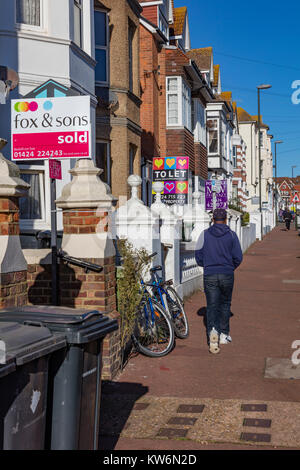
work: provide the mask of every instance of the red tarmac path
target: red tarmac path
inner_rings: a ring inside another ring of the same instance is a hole
[[[185,340],[177,340],[175,349],[168,356],[158,359],[148,358],[140,355],[131,360],[118,380],[118,388],[122,385],[128,394],[140,387],[147,394],[158,397],[234,399],[266,401],[300,402],[300,380],[264,379],[265,358],[290,358],[293,352],[291,346],[294,340],[300,340],[300,283],[285,283],[286,280],[300,281],[300,239],[292,226],[290,232],[284,231],[281,225],[264,238],[262,242],[257,242],[248,249],[242,264],[236,272],[235,286],[232,305],[231,332],[233,344],[221,346],[221,354],[213,355],[208,352],[203,317],[199,315],[205,306],[205,297],[202,292],[198,292],[185,302],[190,325],[190,337]],[[170,441],[133,440],[122,438],[116,444],[116,449],[169,449],[173,446]],[[247,448],[247,446],[213,445],[203,446],[208,448]],[[204,448],[196,443],[181,443],[178,448]]]

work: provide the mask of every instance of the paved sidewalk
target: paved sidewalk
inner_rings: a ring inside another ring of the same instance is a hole
[[[185,302],[191,330],[190,337],[185,340],[177,340],[176,347],[168,356],[158,359],[147,358],[140,355],[131,359],[125,370],[116,383],[103,385],[103,413],[101,430],[103,446],[108,449],[124,449],[231,448],[248,448],[240,438],[242,433],[251,433],[256,447],[261,434],[266,437],[261,446],[300,448],[300,380],[264,378],[266,358],[290,358],[294,350],[290,347],[295,340],[300,340],[300,239],[294,230],[286,232],[281,224],[261,242],[256,242],[248,251],[241,266],[237,271],[232,310],[231,326],[232,344],[222,346],[220,355],[212,355],[208,352],[203,317],[205,306],[204,294],[199,292]],[[169,424],[169,420],[178,417],[177,410],[180,404],[204,404],[204,411],[198,414],[180,413],[183,418],[194,418],[194,424]],[[241,405],[250,403],[265,404],[268,411],[241,413]],[[170,429],[181,430],[181,441],[173,439],[179,436],[163,431]],[[257,418],[253,426],[244,426],[244,418]],[[120,419],[120,408],[113,408],[110,404],[122,403],[123,414]],[[134,409],[137,402],[148,404],[146,408]],[[268,420],[269,428],[256,426],[267,423],[259,419]]]

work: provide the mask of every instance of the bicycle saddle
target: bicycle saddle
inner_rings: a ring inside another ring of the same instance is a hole
[[[162,266],[157,266],[150,269],[151,272],[160,271],[162,270]]]

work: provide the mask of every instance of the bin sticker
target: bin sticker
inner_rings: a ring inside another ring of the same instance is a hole
[[[40,400],[41,394],[41,392],[37,390],[33,390],[33,394],[32,395],[30,408],[31,408],[33,415],[35,412],[37,407]]]
[[[0,364],[5,364],[6,362],[6,345],[4,341],[0,340]]]

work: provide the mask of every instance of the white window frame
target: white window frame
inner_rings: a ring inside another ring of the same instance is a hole
[[[45,32],[46,28],[45,16],[46,6],[46,0],[40,0],[40,24],[39,26],[22,23],[17,22],[17,1],[19,0],[15,0],[15,20],[16,28],[20,31],[27,31],[40,33],[41,32]]]
[[[194,136],[194,142],[201,142],[205,147],[207,142],[206,131],[206,115],[205,108],[197,97],[192,100],[192,125]]]
[[[234,144],[232,147],[232,160],[233,168],[237,169],[237,148]]]
[[[95,40],[95,52],[98,48],[98,50],[105,50],[106,52],[106,76],[107,80],[105,81],[97,81],[95,76],[95,82],[96,86],[108,86],[108,85],[110,81],[110,67],[109,56],[110,52],[109,31],[109,16],[107,12],[106,11],[99,8],[95,8],[94,14],[97,12],[104,13],[106,18],[106,46],[100,46],[96,44],[96,39]],[[95,38],[96,38],[96,34],[95,33]]]
[[[217,121],[217,144],[218,144],[216,152],[210,152],[209,149],[210,144],[209,135],[209,130],[207,127],[207,146],[208,156],[212,156],[219,155],[220,153],[220,116],[207,116],[207,118],[206,122],[208,123],[208,121],[213,120]]]
[[[166,18],[162,9],[161,6],[158,9],[158,26],[160,30],[169,41],[169,24],[167,18]]]
[[[84,43],[83,24],[84,23],[83,18],[83,0],[73,0],[73,42],[81,49],[83,49]],[[81,19],[80,30],[80,43],[79,45],[76,41],[75,43],[75,13],[74,15],[75,10],[75,6],[77,6],[80,10],[81,14],[80,19]]]
[[[20,165],[19,169],[21,174],[39,174],[40,192],[41,215],[40,219],[20,219],[20,224],[21,228],[34,228],[32,229],[40,228],[44,228],[47,223],[46,217],[46,213],[47,209],[46,204],[45,183],[47,175],[46,174],[46,168],[38,165]]]
[[[186,84],[185,80],[180,76],[167,76],[166,79],[166,103],[167,127],[183,127],[187,128],[192,133],[192,104],[191,91],[190,87]],[[170,124],[169,122],[169,118],[168,99],[169,95],[174,95],[177,94],[178,98],[178,122]],[[177,92],[168,90],[169,80],[177,78]],[[184,108],[185,110],[184,101],[186,98],[185,92],[187,92],[187,96],[189,104],[189,110],[187,106],[188,113],[187,116],[184,116]],[[186,120],[183,118],[186,117]]]

